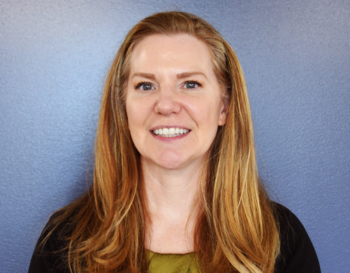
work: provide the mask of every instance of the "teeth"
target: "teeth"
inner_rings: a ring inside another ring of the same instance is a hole
[[[157,129],[153,131],[154,134],[159,135],[165,137],[175,137],[189,132],[189,130],[178,128],[165,128],[161,129]]]

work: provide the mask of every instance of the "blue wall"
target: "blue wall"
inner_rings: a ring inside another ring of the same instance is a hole
[[[350,2],[338,0],[248,1],[191,1],[185,0],[111,1],[75,1],[1,0],[0,5],[0,180],[0,272],[26,272],[35,243],[50,214],[72,200],[86,189],[87,167],[92,160],[93,143],[104,80],[117,49],[130,27],[144,17],[154,12],[175,9],[195,13],[213,24],[234,47],[245,72],[252,107],[258,151],[260,171],[274,199],[289,207],[303,222],[313,241],[321,263],[322,271],[326,273],[350,272],[350,143]]]

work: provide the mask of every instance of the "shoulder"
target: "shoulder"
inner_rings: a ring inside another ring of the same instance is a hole
[[[277,225],[279,229],[280,237],[280,253],[276,261],[275,273],[292,273],[296,272],[301,273],[317,273],[321,272],[319,262],[313,245],[305,229],[299,219],[287,208],[277,203],[274,203],[275,212]]]
[[[57,220],[61,215],[58,213],[54,213],[49,220],[39,238],[33,254],[31,260],[28,273],[68,273],[70,272],[68,264],[68,252],[66,248],[67,243],[66,239],[69,234],[69,230],[71,230],[71,223],[70,218],[65,219],[65,220],[57,225]]]

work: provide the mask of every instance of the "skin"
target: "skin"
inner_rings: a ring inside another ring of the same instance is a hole
[[[127,88],[126,103],[129,130],[134,143],[141,155],[141,160],[150,219],[146,229],[147,238],[146,243],[146,248],[159,253],[185,253],[193,251],[193,231],[196,206],[196,199],[199,187],[199,178],[205,157],[220,125],[224,125],[226,121],[226,109],[214,71],[210,50],[206,44],[194,37],[187,34],[175,35],[154,35],[144,38],[134,49],[131,56],[130,71]],[[151,131],[160,127],[179,127],[190,130],[187,134],[173,138],[167,138],[154,135]]]

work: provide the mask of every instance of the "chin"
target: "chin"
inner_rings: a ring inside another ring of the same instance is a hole
[[[187,163],[183,160],[175,159],[168,159],[170,158],[163,160],[159,160],[157,163],[157,165],[165,169],[174,170],[179,169],[185,165]]]
[[[172,158],[168,157],[164,158],[164,157],[159,160],[157,160],[157,165],[165,169],[172,170],[177,170],[188,167],[192,168],[196,165],[195,169],[196,168],[204,163],[202,158],[195,158],[187,157],[189,158],[179,157],[174,157]]]

